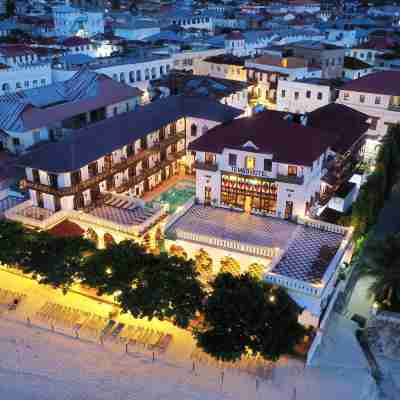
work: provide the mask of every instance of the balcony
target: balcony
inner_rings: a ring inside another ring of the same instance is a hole
[[[277,174],[277,181],[290,184],[303,185],[304,181],[304,176],[300,176],[302,177],[287,175]]]
[[[156,173],[163,168],[171,164],[182,157],[186,154],[186,150],[179,151],[181,152],[172,153],[167,156],[167,159],[156,163],[153,167],[149,168],[143,170],[140,175],[135,175],[124,181],[122,185],[121,185],[114,189],[118,193],[122,193],[126,191],[133,186],[134,186],[152,175]]]
[[[400,105],[390,104],[389,103],[388,110],[398,112],[400,112]]]
[[[121,159],[118,163],[114,163],[109,166],[105,167],[102,171],[86,180],[80,182],[69,187],[59,188],[53,187],[36,182],[32,182],[26,179],[21,181],[21,185],[23,188],[36,190],[54,195],[61,196],[73,195],[90,188],[104,180],[111,175],[121,172],[130,167],[154,153],[159,151],[160,147],[166,147],[171,144],[175,143],[185,137],[185,132],[180,132],[173,135],[148,149],[142,150],[133,155]],[[150,175],[163,166],[156,166],[151,169],[147,169],[143,174],[150,174]],[[186,154],[186,150],[176,153],[178,158]],[[171,161],[165,160],[169,163]]]
[[[216,172],[218,169],[218,163],[206,162],[195,161],[194,166],[195,169],[197,169],[211,171]]]

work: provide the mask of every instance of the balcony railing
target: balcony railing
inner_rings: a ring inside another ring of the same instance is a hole
[[[391,111],[400,112],[400,105],[389,104],[388,109]]]
[[[142,150],[135,154],[122,159],[117,163],[113,164],[109,167],[105,168],[100,172],[98,174],[70,187],[58,188],[40,183],[30,181],[26,179],[22,180],[21,183],[24,188],[37,190],[41,192],[47,193],[60,196],[73,195],[92,187],[104,180],[108,177],[122,171],[144,159],[154,153],[159,151],[160,147],[165,147],[178,141],[185,137],[185,132],[180,132],[170,136],[166,139],[146,150]],[[151,168],[153,169],[148,169],[144,172],[149,176],[150,171],[153,171],[156,167]],[[157,169],[162,167],[157,166]]]
[[[299,176],[277,174],[277,180],[284,183],[295,184],[299,185],[303,185],[304,181],[304,176],[299,177]]]
[[[204,170],[216,172],[218,169],[218,165],[217,163],[205,162],[195,161],[194,166],[195,169],[199,169]]]
[[[160,170],[161,169],[171,164],[175,161],[182,157],[186,154],[186,150],[182,150],[182,151],[174,153],[169,154],[166,160],[161,161],[156,163],[153,167],[144,169],[140,175],[136,175],[131,177],[123,182],[121,185],[114,189],[118,193],[122,193],[126,191],[131,187],[136,185]]]

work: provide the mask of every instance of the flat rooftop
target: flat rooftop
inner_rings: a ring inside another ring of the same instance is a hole
[[[201,205],[195,205],[169,228],[169,233],[175,234],[179,231],[209,236],[225,240],[237,241],[247,245],[285,249],[285,254],[271,272],[291,278],[312,283],[319,283],[344,238],[344,235],[298,224],[278,218],[257,216],[229,210],[221,208],[205,207]]]

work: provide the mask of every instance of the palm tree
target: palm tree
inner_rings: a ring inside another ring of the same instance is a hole
[[[390,307],[394,298],[400,303],[400,233],[387,235],[383,240],[376,240],[370,243],[366,249],[363,264],[363,273],[374,277],[375,281],[369,288],[370,294],[379,299],[384,299],[383,303]]]

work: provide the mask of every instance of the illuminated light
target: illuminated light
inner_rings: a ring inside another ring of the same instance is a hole
[[[269,297],[269,301],[272,303],[274,303],[276,299],[277,298],[273,295],[270,295]]]
[[[376,300],[373,304],[373,307],[376,311],[378,309],[380,305],[379,304]]]
[[[118,290],[114,292],[115,297],[116,296],[120,296],[122,293],[122,291],[120,290]]]
[[[112,273],[112,269],[111,268],[107,268],[105,272],[106,272],[106,274],[110,276]]]

